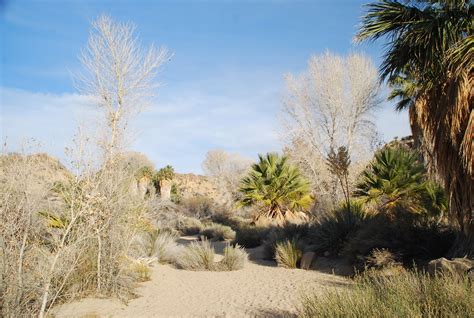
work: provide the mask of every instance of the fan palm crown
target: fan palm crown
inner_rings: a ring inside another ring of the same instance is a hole
[[[259,162],[252,165],[252,167],[248,175],[242,179],[239,190],[243,195],[239,203],[243,206],[260,205],[262,208],[262,214],[268,217],[273,218],[283,219],[290,214],[299,211],[303,211],[309,208],[313,200],[310,191],[310,183],[300,173],[297,167],[289,163],[287,157],[279,155],[275,153],[269,153],[265,155],[259,155]]]

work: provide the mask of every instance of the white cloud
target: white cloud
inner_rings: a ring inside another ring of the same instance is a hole
[[[138,116],[132,127],[136,137],[132,145],[132,150],[145,153],[159,167],[170,163],[180,172],[201,172],[200,166],[206,152],[213,148],[222,148],[228,151],[239,152],[247,156],[256,158],[257,154],[269,151],[277,151],[281,148],[278,139],[278,122],[276,118],[279,107],[279,87],[275,86],[274,90],[268,89],[256,95],[242,94],[237,91],[210,94],[201,90],[183,88],[165,91],[166,95],[160,95],[153,106]],[[0,120],[2,140],[6,138],[11,150],[15,150],[25,138],[33,137],[42,143],[43,150],[64,160],[64,148],[71,143],[79,119],[92,120],[97,115],[88,97],[76,94],[58,94],[38,93],[5,87],[0,89],[0,99],[1,107]],[[385,105],[377,115],[377,124],[386,141],[396,137],[410,134],[406,113],[397,114],[390,105]]]

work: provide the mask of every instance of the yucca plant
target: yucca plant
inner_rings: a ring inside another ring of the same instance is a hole
[[[313,200],[310,190],[310,183],[300,173],[297,167],[289,163],[287,157],[279,155],[275,153],[268,153],[266,156],[259,155],[259,162],[252,165],[252,169],[247,176],[243,178],[239,190],[243,196],[240,202],[241,206],[261,205],[261,215],[271,218],[275,218],[279,220],[284,220],[288,215],[298,211],[304,211],[309,208]]]
[[[381,68],[381,77],[394,87],[390,97],[399,100],[397,109],[409,109],[410,121],[415,138],[420,141],[429,164],[444,182],[444,186],[450,198],[450,214],[456,218],[463,233],[458,243],[460,255],[474,255],[474,216],[472,212],[474,204],[474,159],[473,138],[474,124],[473,115],[474,91],[472,87],[474,71],[474,2],[467,0],[418,0],[406,1],[384,0],[368,4],[368,11],[363,19],[361,29],[358,35],[359,40],[375,40],[381,38],[388,40],[387,50],[384,56]]]

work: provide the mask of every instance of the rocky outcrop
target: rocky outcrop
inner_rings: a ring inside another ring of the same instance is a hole
[[[177,187],[179,191],[183,198],[189,198],[202,196],[211,198],[218,203],[225,203],[225,200],[220,193],[216,187],[209,178],[205,176],[192,174],[176,174],[172,181]]]
[[[428,263],[427,272],[433,275],[437,272],[451,273],[452,274],[466,275],[470,273],[474,270],[474,260],[466,258],[455,258],[451,260],[444,258],[440,258],[431,261]]]

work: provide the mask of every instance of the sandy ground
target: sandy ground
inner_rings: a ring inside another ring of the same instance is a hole
[[[63,305],[55,309],[53,313],[55,317],[245,317],[279,317],[295,316],[301,293],[310,290],[323,293],[329,288],[344,288],[347,284],[347,280],[341,277],[316,271],[296,269],[291,270],[276,267],[274,263],[260,259],[260,253],[258,249],[248,250],[251,259],[242,270],[227,272],[196,272],[177,269],[170,265],[154,265],[151,280],[140,284],[137,290],[138,298],[130,300],[127,305],[115,299],[97,299],[89,298]],[[215,247],[217,254],[222,251],[222,243],[217,243]],[[181,242],[186,243],[191,238],[184,238]]]

